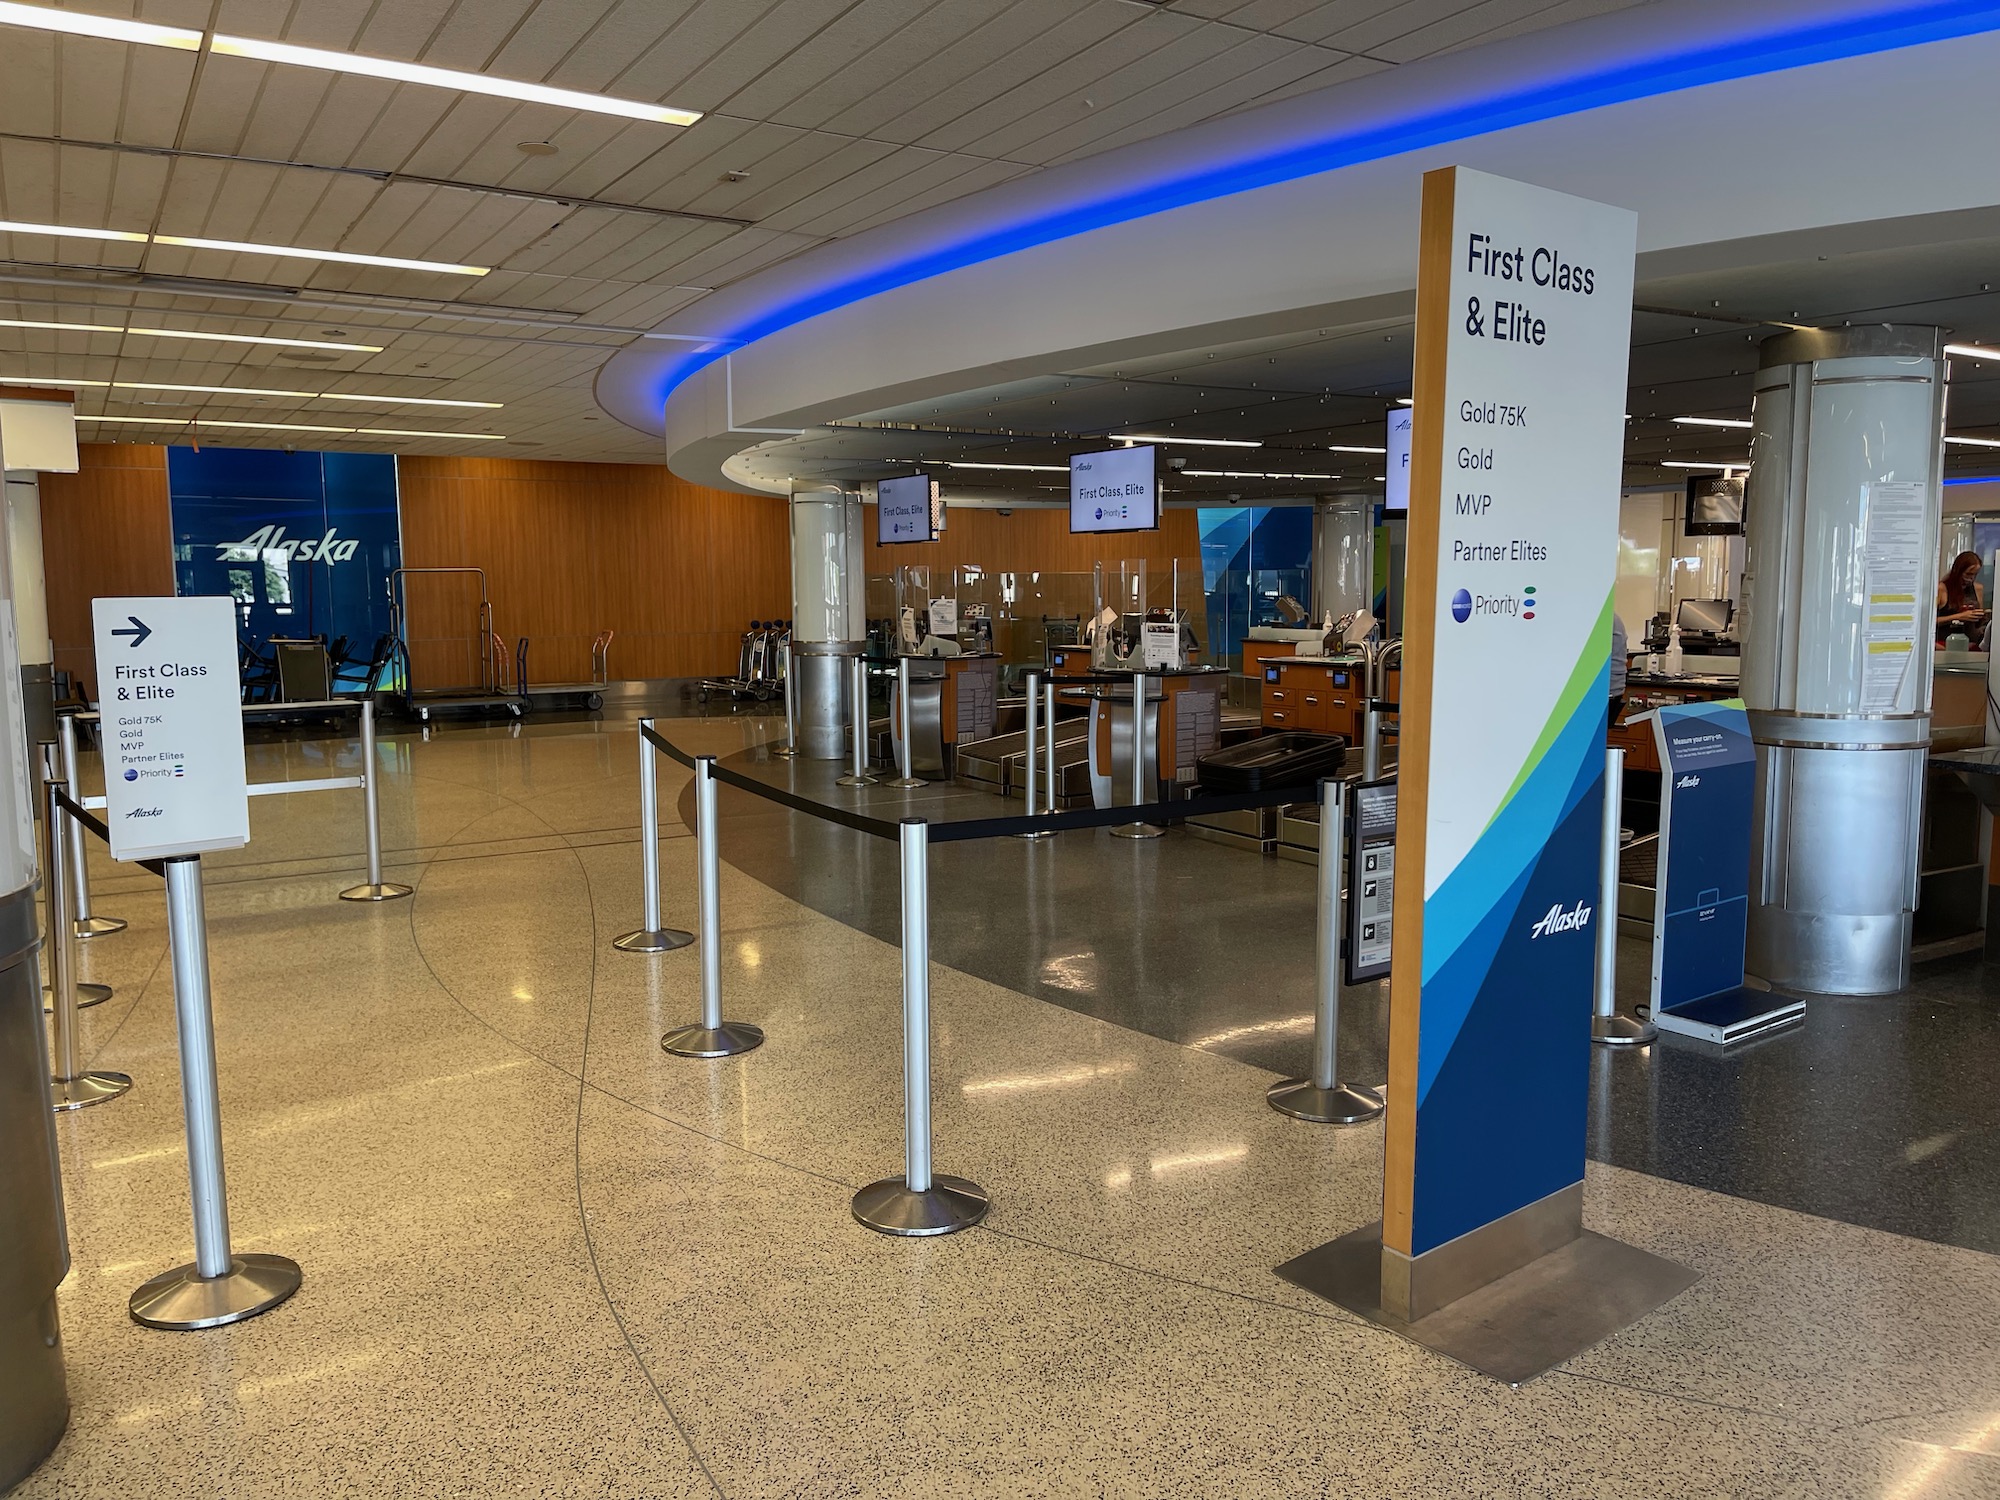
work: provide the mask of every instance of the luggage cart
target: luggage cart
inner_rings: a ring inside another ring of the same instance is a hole
[[[753,620],[740,640],[738,673],[735,677],[702,679],[697,686],[698,699],[705,704],[714,693],[727,693],[734,702],[749,699],[765,702],[782,693],[791,633],[790,622]]]
[[[505,690],[505,649],[493,627],[493,614],[483,569],[471,567],[434,567],[426,568],[398,568],[391,573],[391,633],[402,661],[404,687],[401,697],[406,710],[427,724],[436,712],[490,713],[504,711],[519,719],[524,714],[525,703],[516,693]],[[408,599],[409,580],[415,576],[464,575],[476,578],[479,598],[472,640],[477,643],[479,680],[473,684],[429,689],[418,686],[410,651]]]
[[[540,684],[531,688],[528,673],[530,638],[524,636],[517,641],[515,664],[515,685],[518,696],[530,708],[541,707],[579,709],[595,712],[602,709],[604,702],[603,690],[608,680],[608,651],[614,632],[606,630],[598,633],[592,643],[592,681],[583,683]]]

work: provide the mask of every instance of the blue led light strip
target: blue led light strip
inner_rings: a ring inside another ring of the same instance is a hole
[[[1474,136],[1685,89],[2000,29],[2000,0],[1935,0],[1868,16],[1802,24],[1750,40],[1709,41],[1460,105],[1431,110],[1394,123],[1360,129],[1048,212],[828,283],[760,312],[719,336],[728,346],[691,353],[667,367],[658,396],[661,402],[693,374],[730,351],[816,316],[881,293],[1005,255],[1161,212]]]

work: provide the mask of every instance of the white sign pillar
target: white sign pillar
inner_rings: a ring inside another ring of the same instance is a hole
[[[249,824],[234,605],[228,597],[99,598],[92,603],[100,688],[107,822],[113,858],[134,861],[240,847],[249,841]]]

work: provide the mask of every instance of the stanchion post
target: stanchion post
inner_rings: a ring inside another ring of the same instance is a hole
[[[122,931],[128,926],[124,919],[97,916],[93,914],[88,875],[87,852],[81,837],[70,840],[69,867],[74,897],[74,932],[78,939],[87,940]],[[57,716],[61,752],[61,771],[67,795],[81,805],[82,793],[76,726],[73,714],[65,713]]]
[[[836,779],[836,785],[847,787],[874,785],[877,779],[867,772],[866,742],[868,723],[866,665],[863,656],[857,655],[851,659],[849,694],[849,711],[851,746],[851,770]]]
[[[178,856],[165,861],[169,938],[181,1070],[196,1254],[195,1261],[148,1280],[130,1296],[129,1313],[141,1325],[172,1330],[200,1329],[236,1322],[275,1307],[299,1289],[303,1275],[296,1261],[273,1254],[232,1254],[223,1159],[200,856]]]
[[[699,923],[701,939],[701,1021],[678,1028],[662,1037],[662,1049],[674,1055],[697,1058],[720,1058],[753,1050],[765,1040],[763,1030],[749,1023],[724,1021],[721,1012],[721,956],[719,903],[719,856],[715,756],[700,756],[695,763]]]
[[[1375,702],[1371,701],[1365,711],[1363,735],[1363,779],[1372,782],[1379,779],[1381,774],[1381,712]]]
[[[1037,813],[1036,791],[1040,732],[1039,707],[1042,684],[1042,673],[1030,672],[1026,679],[1025,788],[1025,814],[1032,819]],[[1021,839],[1038,840],[1053,836],[1053,830],[1035,830],[1014,835]],[[1051,797],[1043,811],[1054,811]]]
[[[70,831],[67,813],[57,799],[58,782],[46,781],[43,812],[46,854],[42,875],[47,904],[47,933],[51,1007],[54,1019],[52,1098],[56,1112],[79,1109],[118,1097],[132,1088],[132,1078],[122,1073],[82,1069],[78,1058],[75,922],[66,870],[70,844],[78,835]]]
[[[1658,1032],[1652,1023],[1622,1014],[1617,1010],[1616,977],[1619,870],[1622,847],[1622,785],[1624,750],[1610,747],[1606,752],[1604,812],[1601,839],[1600,899],[1597,919],[1596,988],[1592,1028],[1592,1042],[1610,1047],[1641,1046],[1656,1040]]]
[[[784,701],[786,732],[785,744],[771,751],[773,756],[786,759],[796,758],[799,754],[796,742],[796,710],[794,681],[795,655],[791,638],[788,633],[785,645]]]
[[[642,927],[614,938],[613,948],[624,952],[657,953],[686,947],[694,941],[693,933],[663,927],[660,890],[657,752],[645,733],[655,725],[653,718],[639,719],[640,843],[642,875]]]
[[[1285,1080],[1267,1089],[1267,1101],[1277,1111],[1311,1123],[1354,1124],[1382,1115],[1386,1102],[1377,1090],[1341,1083],[1338,1074],[1338,1034],[1340,989],[1340,948],[1343,924],[1343,876],[1345,782],[1329,777],[1320,781],[1320,854],[1315,916],[1317,931],[1316,997],[1313,1071],[1311,1077]]]
[[[1142,670],[1132,673],[1132,693],[1133,697],[1131,751],[1132,759],[1132,803],[1136,808],[1152,800],[1146,795],[1144,746],[1147,710],[1146,677]],[[1140,822],[1115,827],[1111,830],[1114,836],[1136,840],[1155,839],[1163,836],[1165,830],[1153,824]]]
[[[404,898],[413,894],[413,886],[401,883],[385,882],[382,878],[377,746],[373,696],[368,694],[360,699],[360,735],[367,864],[367,882],[340,892],[341,900],[360,902],[377,902]]]
[[[897,662],[897,726],[900,751],[899,758],[899,776],[881,783],[887,787],[906,790],[924,788],[929,782],[913,773],[913,743],[911,733],[911,703],[909,665],[909,656],[899,654]]]
[[[1056,731],[1058,692],[1055,680],[1051,678],[1044,683],[1044,721],[1043,725],[1044,747],[1044,788],[1043,805],[1045,813],[1053,814],[1059,811],[1059,783],[1056,756]]]
[[[985,1190],[969,1180],[934,1173],[931,1150],[930,1010],[928,939],[928,824],[922,819],[905,819],[900,826],[904,1035],[905,1173],[864,1186],[851,1200],[854,1218],[868,1228],[893,1236],[939,1236],[974,1226],[985,1217],[991,1202]]]

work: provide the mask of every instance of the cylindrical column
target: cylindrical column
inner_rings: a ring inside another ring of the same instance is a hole
[[[369,694],[360,699],[360,739],[367,864],[367,879],[364,884],[340,892],[341,899],[353,901],[384,901],[411,896],[414,887],[406,884],[386,882],[382,879],[378,776],[378,757],[373,695]]]
[[[1040,770],[1042,725],[1039,711],[1043,677],[1042,673],[1030,672],[1026,679],[1025,777],[1025,813],[1032,818],[1037,814],[1037,783]],[[1052,779],[1042,800],[1041,812],[1054,812]],[[1052,837],[1054,830],[1021,832],[1017,837],[1034,840]]]
[[[899,775],[883,782],[886,786],[905,790],[922,788],[928,785],[927,781],[913,773],[913,744],[911,734],[911,697],[910,658],[899,653],[897,660],[896,711]]]
[[[642,927],[615,938],[613,947],[625,952],[658,953],[686,946],[693,942],[693,934],[675,929],[664,929],[661,912],[657,775],[657,752],[645,732],[655,726],[653,718],[641,718],[639,739],[640,847],[642,878]]]
[[[1060,810],[1059,778],[1056,757],[1058,688],[1051,677],[1044,685],[1044,711],[1042,728],[1044,739],[1044,788],[1043,803],[1044,811],[1052,813]]]
[[[850,657],[848,713],[851,754],[850,770],[835,780],[838,786],[857,787],[875,784],[876,778],[867,772],[867,746],[868,716],[866,663],[861,655]]]
[[[1748,560],[1744,575],[1742,689],[1757,750],[1758,811],[1753,821],[1748,968],[1783,989],[1842,994],[1890,994],[1906,985],[1917,891],[1931,695],[1945,375],[1938,329],[1878,325],[1789,332],[1765,341],[1756,380],[1747,496]]]
[[[1267,1089],[1267,1101],[1279,1112],[1313,1123],[1352,1124],[1381,1115],[1386,1103],[1376,1090],[1341,1084],[1338,1074],[1338,1034],[1341,985],[1340,959],[1343,930],[1343,865],[1345,845],[1345,781],[1328,777],[1319,782],[1319,814],[1320,844],[1315,909],[1316,945],[1316,992],[1313,1065],[1311,1077],[1281,1081]]]
[[[1314,504],[1312,536],[1312,618],[1315,626],[1329,615],[1337,619],[1373,608],[1374,502],[1369,496],[1342,496],[1319,499]]]
[[[235,1322],[277,1305],[297,1290],[302,1275],[295,1261],[267,1254],[231,1254],[200,857],[182,855],[165,861],[168,925],[195,1244],[195,1261],[146,1282],[129,1299],[131,1317],[148,1326],[184,1330]]]
[[[1606,750],[1604,808],[1601,842],[1600,890],[1596,940],[1596,986],[1592,1030],[1592,1041],[1611,1046],[1643,1045],[1657,1038],[1653,1024],[1620,1014],[1617,1008],[1616,987],[1619,890],[1622,849],[1622,782],[1625,751],[1617,747]]]
[[[901,880],[905,1174],[870,1184],[855,1195],[851,1209],[859,1222],[880,1232],[900,1236],[933,1236],[971,1227],[985,1217],[990,1201],[984,1190],[968,1180],[934,1173],[931,1153],[930,992],[928,933],[928,824],[922,819],[905,819],[899,829]]]
[[[786,736],[785,743],[771,752],[775,757],[789,759],[798,757],[795,687],[795,671],[796,659],[791,635],[788,631],[785,639],[784,654],[784,701]]]
[[[1372,701],[1365,710],[1363,740],[1363,778],[1371,783],[1381,777],[1381,712]]]
[[[1130,749],[1131,753],[1131,797],[1134,807],[1145,805],[1154,799],[1149,795],[1146,773],[1147,680],[1143,670],[1131,674],[1132,705]],[[1114,836],[1130,839],[1155,839],[1163,836],[1164,829],[1154,824],[1136,822],[1129,825],[1122,825],[1111,829]]]
[[[704,1059],[731,1056],[754,1049],[764,1041],[764,1032],[753,1024],[723,1021],[721,1007],[721,950],[719,896],[719,842],[714,755],[695,758],[698,921],[701,940],[700,984],[701,1021],[666,1034],[662,1041],[662,1049],[677,1055]]]
[[[837,761],[842,757],[843,705],[843,658],[863,651],[866,635],[862,507],[859,496],[829,484],[812,483],[795,486],[790,503],[793,636],[798,645],[795,703],[798,748],[805,758]]]
[[[54,1039],[51,1093],[56,1111],[74,1110],[117,1097],[132,1088],[132,1079],[126,1074],[83,1069],[79,1057],[75,919],[65,874],[70,846],[80,838],[57,799],[57,782],[45,782],[43,816],[46,855],[43,878],[47,902],[47,949]]]
[[[93,915],[89,886],[86,852],[81,839],[70,839],[68,857],[74,901],[74,930],[77,938],[87,940],[125,930],[126,920]],[[74,716],[66,713],[57,717],[65,788],[71,799],[80,803],[82,797],[77,736]]]

